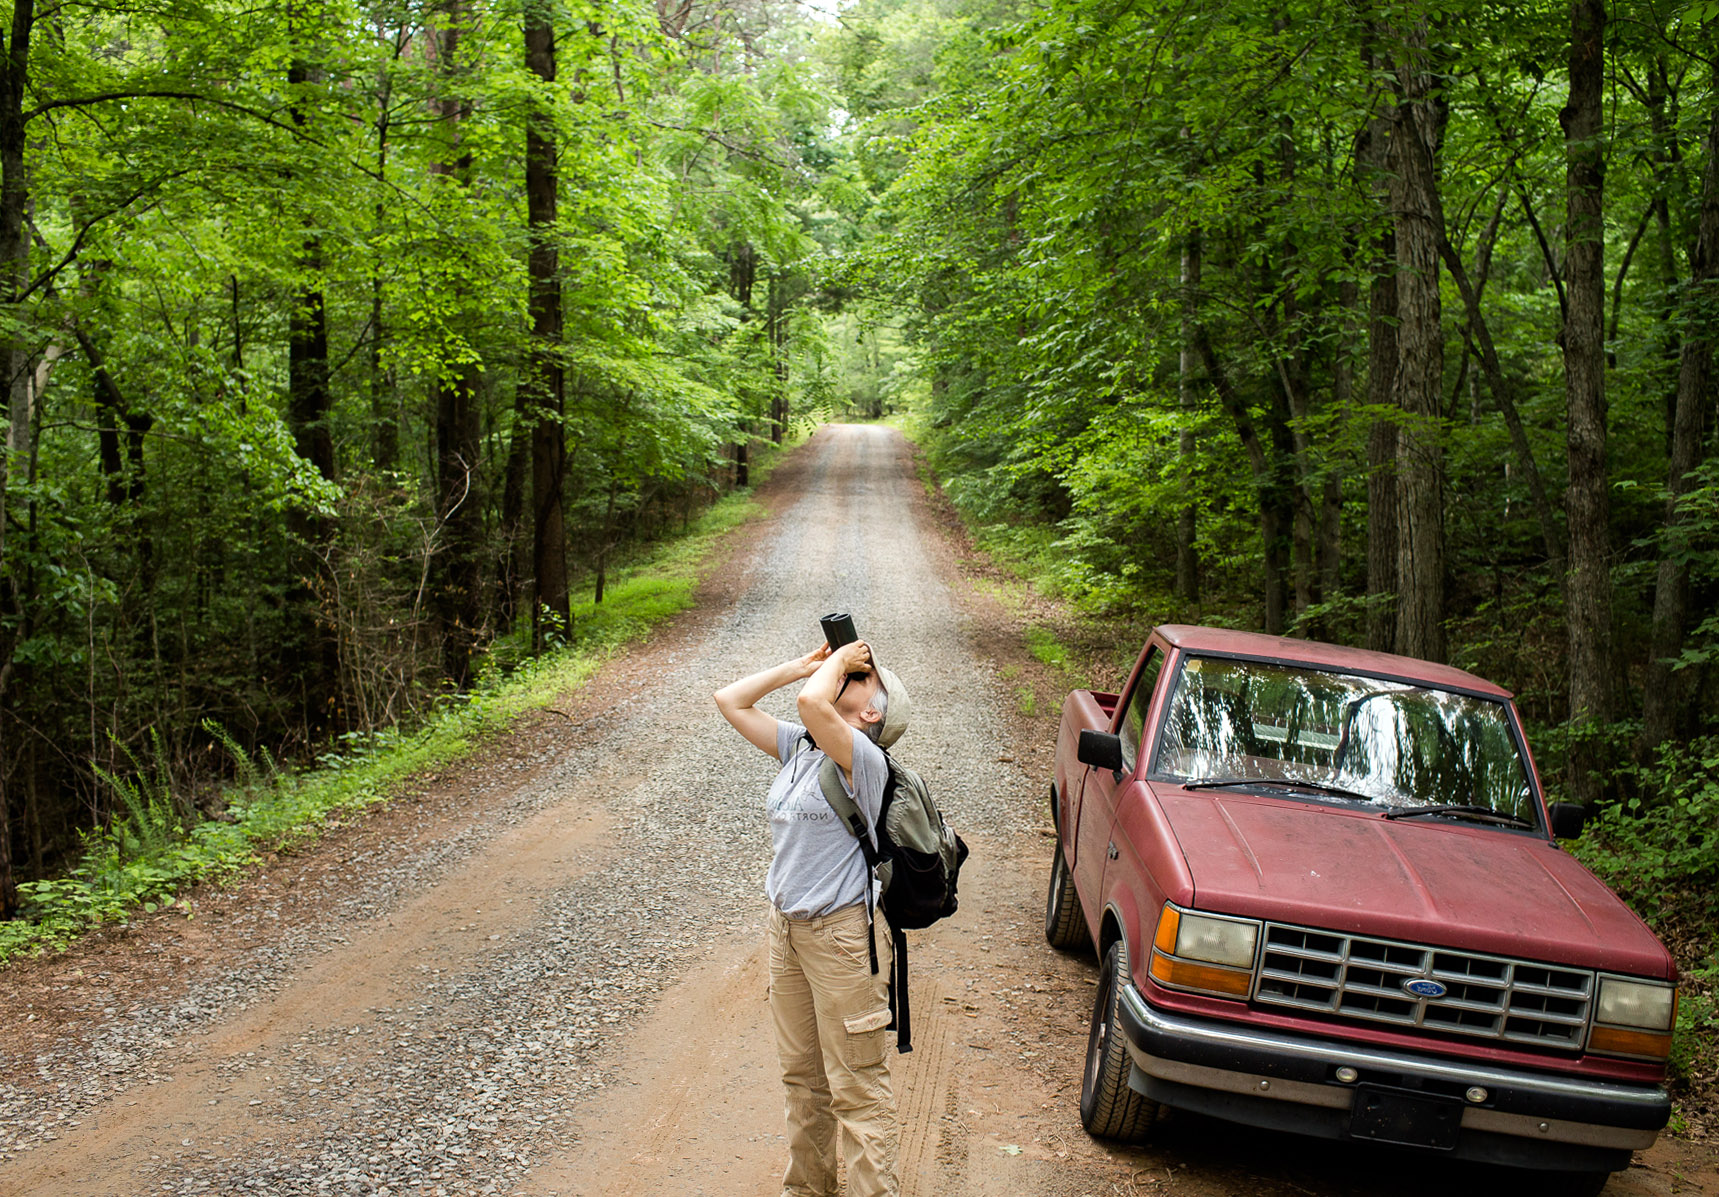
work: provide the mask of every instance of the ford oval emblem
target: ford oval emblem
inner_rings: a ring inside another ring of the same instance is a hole
[[[1445,985],[1435,980],[1422,978],[1416,978],[1404,982],[1401,987],[1412,996],[1427,999],[1443,997],[1448,991]]]

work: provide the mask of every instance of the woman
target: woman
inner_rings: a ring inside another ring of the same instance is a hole
[[[898,677],[873,662],[868,644],[858,640],[832,652],[828,646],[732,683],[714,694],[719,710],[744,738],[782,763],[765,802],[775,851],[765,884],[769,900],[770,1002],[786,1097],[790,1157],[783,1183],[783,1197],[833,1197],[837,1192],[837,1132],[842,1132],[849,1193],[855,1197],[895,1197],[898,1130],[885,1050],[888,1023],[887,967],[874,974],[869,961],[871,878],[857,841],[831,809],[820,788],[819,771],[826,755],[839,766],[842,781],[870,826],[876,823],[888,774],[884,752],[907,728],[908,698]],[[778,720],[754,705],[768,694],[796,681],[805,681],[796,701],[803,726]]]

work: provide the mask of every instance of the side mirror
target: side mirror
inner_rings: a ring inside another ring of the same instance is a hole
[[[1549,810],[1550,830],[1555,839],[1574,839],[1581,835],[1585,825],[1585,808],[1581,803],[1557,802],[1550,805]]]
[[[1107,769],[1119,774],[1123,768],[1122,742],[1117,735],[1090,729],[1086,729],[1081,732],[1077,750],[1077,759],[1080,763],[1096,768]]]

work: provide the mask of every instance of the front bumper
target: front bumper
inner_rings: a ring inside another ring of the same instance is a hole
[[[1161,1103],[1248,1124],[1333,1139],[1365,1138],[1432,1147],[1459,1158],[1522,1167],[1609,1171],[1627,1168],[1632,1151],[1651,1145],[1670,1117],[1670,1101],[1662,1089],[1487,1065],[1242,1025],[1162,1010],[1149,1005],[1133,984],[1122,993],[1121,1023],[1132,1061],[1130,1087]],[[1355,1117],[1356,1094],[1363,1089],[1448,1118],[1451,1130],[1435,1145]],[[1338,1082],[1335,1071],[1347,1065],[1359,1073],[1354,1082]],[[1465,1097],[1472,1086],[1486,1089],[1486,1100],[1476,1104]]]

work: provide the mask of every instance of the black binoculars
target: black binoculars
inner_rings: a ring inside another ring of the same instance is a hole
[[[834,613],[823,617],[820,621],[825,638],[832,652],[858,639],[853,619],[849,613]]]
[[[821,618],[820,622],[827,642],[832,652],[858,639],[853,620],[849,613],[832,613]],[[866,677],[862,671],[848,674],[844,680],[843,691],[846,684]]]

